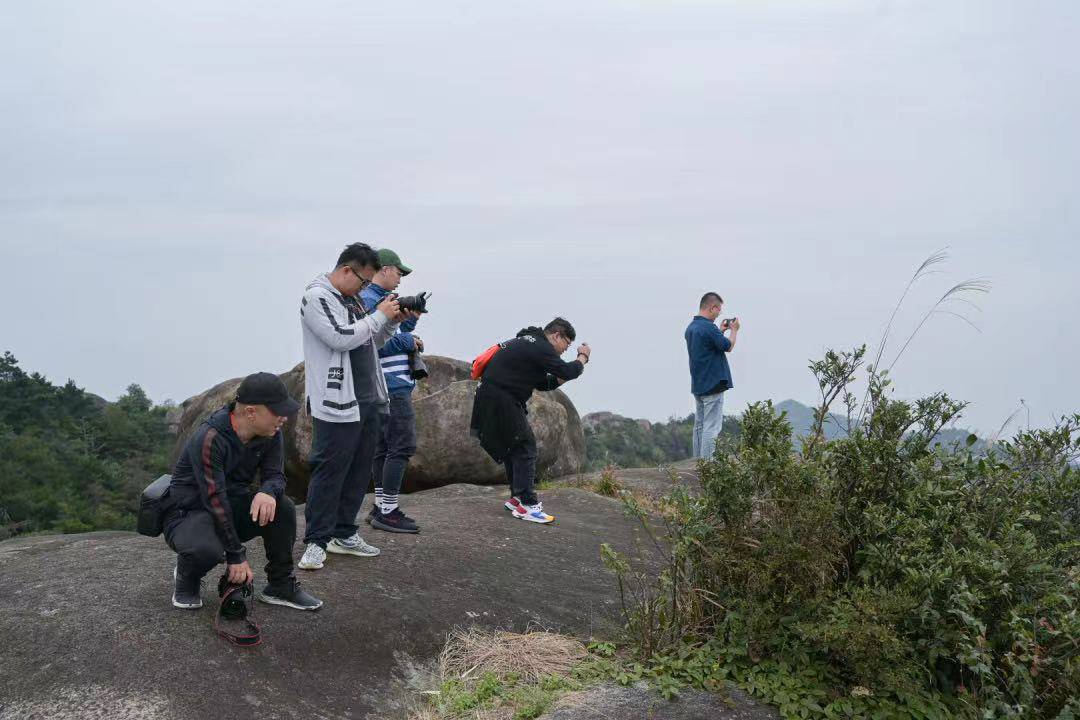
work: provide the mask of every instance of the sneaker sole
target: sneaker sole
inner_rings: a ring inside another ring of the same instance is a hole
[[[174,607],[187,610],[194,610],[201,609],[203,605],[201,598],[198,600],[197,604],[187,604],[179,602],[176,598],[175,593],[172,597],[172,603]],[[177,578],[178,568],[174,566],[174,584]]]
[[[323,562],[316,565],[300,563],[297,563],[297,568],[305,570],[315,570],[323,568]]]
[[[531,522],[539,524],[552,524],[555,520],[555,516],[547,516],[551,519],[545,519],[543,520],[534,518],[530,515],[519,515],[515,514],[515,517]]]
[[[378,556],[381,552],[381,550],[375,548],[375,552],[367,552],[354,549],[349,549],[336,546],[331,543],[327,545],[326,552],[331,553],[350,555],[361,557],[373,557]]]
[[[173,606],[179,609],[190,610],[194,610],[201,609],[203,605],[201,600],[196,604],[188,604],[182,603],[176,600],[175,596],[173,596],[172,601]]]
[[[404,529],[382,523],[379,519],[374,519],[370,521],[370,525],[375,528],[389,532],[415,534],[420,532],[419,528],[413,529]]]
[[[321,602],[316,606],[305,606],[272,596],[261,593],[257,596],[260,601],[265,603],[289,607],[294,609],[310,611],[315,611],[320,609],[323,603]]]

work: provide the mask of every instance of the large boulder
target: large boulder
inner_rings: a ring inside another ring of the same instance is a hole
[[[472,405],[477,383],[470,379],[470,366],[466,362],[439,356],[424,356],[431,376],[419,382],[414,394],[417,428],[418,450],[409,465],[405,480],[405,492],[456,483],[497,484],[505,481],[502,468],[487,456],[469,432]],[[528,404],[530,421],[538,442],[538,473],[552,477],[579,473],[585,465],[585,443],[581,420],[571,401],[561,390],[535,394]],[[285,426],[286,466],[289,494],[298,500],[305,497],[310,473],[307,461],[311,446],[312,424],[305,405]],[[169,420],[178,437],[174,457],[184,445],[199,422],[234,396],[241,379],[235,377],[181,403]],[[281,376],[291,395],[304,405],[304,367],[303,362]]]

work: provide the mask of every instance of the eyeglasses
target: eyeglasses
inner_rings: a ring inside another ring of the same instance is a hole
[[[362,283],[368,283],[369,281],[361,275],[359,271],[352,266],[346,264],[346,266],[357,278],[361,280]]]

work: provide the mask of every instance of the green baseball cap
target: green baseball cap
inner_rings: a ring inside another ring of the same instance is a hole
[[[405,265],[401,260],[397,253],[392,250],[385,248],[377,250],[377,255],[380,266],[396,266],[400,271],[403,276],[410,274],[413,270]]]

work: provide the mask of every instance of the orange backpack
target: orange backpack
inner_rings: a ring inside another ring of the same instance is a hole
[[[471,379],[476,380],[480,379],[487,365],[494,355],[503,347],[501,343],[490,347],[478,356],[472,362]]]

